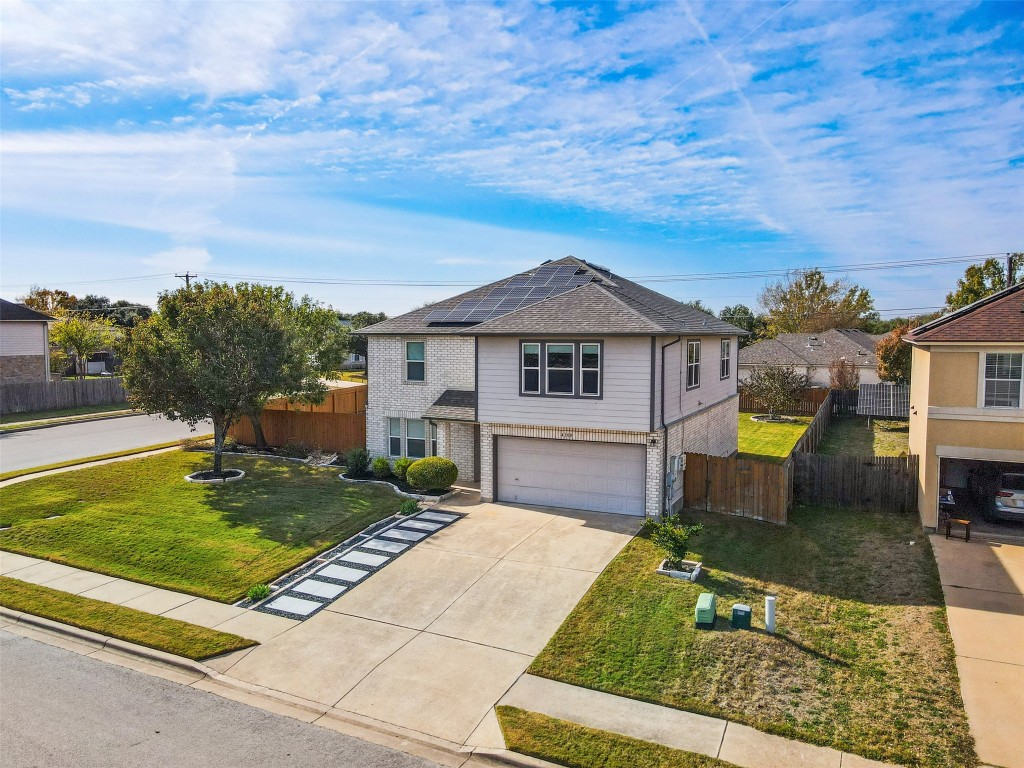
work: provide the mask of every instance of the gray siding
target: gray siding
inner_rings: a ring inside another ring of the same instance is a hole
[[[720,337],[695,336],[683,337],[674,345],[675,336],[664,336],[657,339],[655,354],[656,375],[655,379],[656,413],[656,428],[661,427],[661,368],[662,348],[664,348],[665,367],[664,384],[665,389],[664,408],[664,423],[668,424],[731,396],[737,392],[737,337],[731,337],[731,357],[730,376],[720,380]],[[686,367],[687,343],[691,340],[699,340],[701,344],[701,366],[700,387],[686,390]]]
[[[602,399],[559,397],[532,397],[519,395],[520,370],[519,339],[508,337],[479,337],[479,418],[480,422],[633,430],[648,430],[650,426],[650,337],[639,337],[609,337],[604,339],[603,394]],[[552,340],[572,341],[574,337],[560,337]],[[594,341],[594,338],[579,339],[574,340]]]

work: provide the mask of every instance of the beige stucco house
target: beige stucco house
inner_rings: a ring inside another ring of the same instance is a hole
[[[914,347],[910,403],[910,451],[920,457],[919,480],[919,510],[923,526],[937,526],[940,488],[967,489],[973,477],[986,473],[1024,470],[1024,403],[1022,377],[1024,354],[1024,284],[1018,284],[955,312],[946,315],[913,330],[905,339]]]
[[[367,448],[373,456],[445,456],[456,463],[461,482],[479,482],[482,499],[653,517],[681,503],[684,451],[729,456],[737,450],[738,399],[735,357],[740,329],[580,259],[567,257],[358,331],[368,336]]]
[[[55,319],[23,305],[0,299],[0,383],[46,382],[50,380],[49,363],[49,323]]]

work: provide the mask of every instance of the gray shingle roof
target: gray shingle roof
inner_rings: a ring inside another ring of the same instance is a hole
[[[466,299],[485,297],[493,288],[506,284],[513,276],[363,329],[357,333],[376,334],[415,334],[514,335],[529,333],[648,335],[673,334],[742,335],[746,332],[726,322],[574,257],[566,257],[551,264],[576,264],[593,273],[595,280],[586,285],[536,303],[492,320],[474,325],[450,325],[428,324],[425,319],[432,310],[453,307]]]
[[[24,305],[0,299],[0,320],[5,321],[27,321],[42,322],[51,321],[56,319],[50,316],[32,309]]]
[[[476,421],[476,414],[477,392],[470,390],[459,390],[449,389],[442,393],[434,403],[423,414],[425,418],[444,420],[469,421]]]
[[[835,359],[844,358],[859,366],[875,367],[877,362],[874,351],[876,342],[882,338],[857,329],[831,329],[820,333],[797,333],[781,334],[775,338],[755,343],[740,350],[738,357],[739,365],[763,365],[826,366]]]

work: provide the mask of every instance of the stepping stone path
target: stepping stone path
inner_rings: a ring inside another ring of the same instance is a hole
[[[349,589],[382,568],[419,542],[460,519],[461,515],[442,511],[427,511],[385,525],[375,524],[333,550],[323,554],[279,580],[277,589],[272,597],[254,607],[258,611],[298,620],[307,618],[340,597]]]

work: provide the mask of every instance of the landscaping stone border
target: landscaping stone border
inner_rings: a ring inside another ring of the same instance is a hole
[[[366,483],[387,485],[396,493],[401,496],[419,501],[434,503],[453,497],[458,491],[453,489],[443,494],[439,495],[416,494],[403,491],[397,486],[390,482],[384,480],[368,479],[355,479],[346,477],[344,473],[340,473],[339,477],[343,482],[356,483]]]
[[[246,475],[245,471],[237,469],[230,469],[226,472],[233,472],[238,473],[232,476],[220,478],[201,479],[193,476],[209,471],[204,469],[200,472],[193,473],[184,477],[187,482],[198,484],[221,484],[241,481]]]

